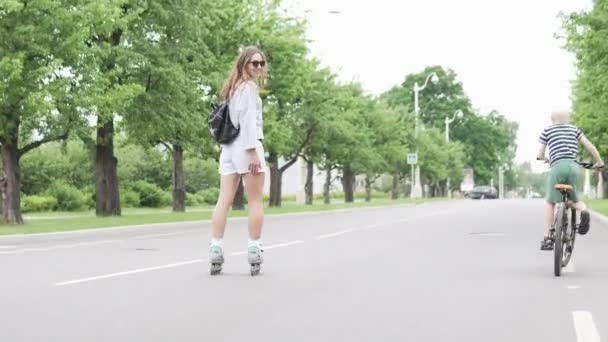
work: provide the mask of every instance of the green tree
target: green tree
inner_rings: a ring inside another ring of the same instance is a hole
[[[79,116],[77,107],[79,102],[78,75],[81,69],[80,59],[83,52],[85,33],[88,18],[77,1],[61,1],[51,0],[27,1],[5,0],[0,3],[0,52],[0,141],[3,173],[0,177],[1,188],[6,199],[3,203],[1,222],[13,224],[23,224],[20,205],[20,160],[24,155],[45,143],[66,138],[70,128]]]
[[[321,157],[320,165],[327,173],[325,188],[325,201],[328,202],[329,196],[329,188],[332,182],[331,171],[335,169],[341,171],[340,177],[346,202],[352,202],[354,198],[353,190],[356,175],[365,168],[366,159],[369,155],[369,149],[365,149],[370,143],[368,139],[370,133],[367,127],[367,123],[362,113],[368,108],[363,93],[361,86],[355,83],[339,85],[334,93],[334,100],[333,109],[327,112],[325,117],[326,122],[318,132],[320,138],[317,150]],[[371,160],[367,158],[368,165]]]
[[[323,127],[329,123],[329,119],[328,115],[335,109],[334,92],[336,88],[335,77],[328,69],[317,69],[311,74],[310,83],[307,84],[306,91],[306,96],[299,108],[299,114],[294,118],[298,121],[294,122],[296,132],[309,134],[308,142],[302,151],[301,156],[307,164],[307,174],[305,187],[306,199],[306,204],[311,205],[313,202],[313,193],[314,165],[319,164],[322,160],[322,148],[331,143],[331,141],[325,141],[322,132]]]
[[[414,84],[423,85],[430,74],[434,72],[438,77],[438,83],[428,82],[426,88],[419,93],[419,124],[428,127],[434,127],[443,130],[445,117],[453,113],[458,110],[462,110],[466,116],[471,113],[471,102],[464,92],[463,84],[457,79],[457,75],[452,69],[445,69],[440,66],[429,66],[419,73],[409,74],[402,83],[401,85],[394,87],[382,96],[388,104],[394,107],[400,105],[406,107],[409,113],[414,113]]]
[[[133,32],[134,40],[133,49],[146,56],[146,62],[135,71],[135,79],[145,89],[144,93],[137,97],[128,109],[129,116],[125,122],[130,138],[144,145],[163,145],[173,159],[173,211],[185,211],[186,183],[184,169],[184,151],[191,145],[200,146],[205,145],[209,148],[211,140],[207,139],[203,95],[199,87],[204,84],[203,70],[212,57],[203,41],[209,34],[209,26],[218,23],[213,21],[216,2],[181,0],[169,3],[162,1],[148,1],[148,8],[140,16],[139,23]],[[201,13],[204,5],[210,10],[206,16]]]
[[[462,181],[464,174],[464,161],[465,157],[463,145],[457,141],[446,142],[443,134],[438,129],[427,129],[419,137],[420,146],[419,155],[419,161],[422,175],[424,175],[423,182],[429,185],[430,192],[429,197],[443,196],[446,183],[448,176],[453,182],[453,184],[458,184]]]
[[[273,35],[275,39],[270,39],[263,45],[271,64],[269,84],[267,90],[264,115],[265,147],[268,154],[267,160],[270,168],[270,206],[281,206],[282,180],[283,173],[296,162],[310,142],[317,127],[318,120],[310,119],[316,114],[308,110],[315,103],[308,104],[308,100],[315,97],[308,94],[315,89],[310,86],[316,84],[314,80],[318,63],[305,58],[306,50],[303,34],[303,30],[299,24],[281,25]],[[280,159],[284,159],[284,163],[280,166]]]
[[[384,174],[395,172],[393,166],[404,163],[408,151],[407,144],[407,134],[409,133],[404,122],[402,113],[387,106],[385,103],[377,99],[363,99],[368,104],[363,107],[360,120],[365,124],[362,129],[365,134],[365,138],[361,140],[355,159],[355,168],[359,174],[365,175],[366,201],[371,201],[372,184]]]
[[[563,17],[566,36],[566,48],[575,54],[578,72],[574,86],[573,107],[575,114],[575,122],[583,130],[586,135],[596,146],[602,156],[608,155],[608,99],[605,95],[605,90],[608,79],[608,66],[605,61],[608,53],[608,42],[605,37],[608,32],[608,0],[595,0],[593,4],[593,8],[589,11],[572,13]],[[608,182],[604,182],[604,196],[608,196]],[[604,179],[608,179],[608,170],[603,170]]]
[[[403,83],[382,95],[383,99],[392,106],[405,106],[409,112],[414,112],[414,96],[413,91],[415,83],[422,85],[430,73],[435,72],[438,76],[438,83],[428,82],[426,87],[419,95],[419,103],[420,111],[419,124],[427,128],[445,129],[445,118],[460,110],[464,113],[463,117],[450,124],[451,140],[462,142],[464,146],[464,165],[474,168],[477,182],[488,183],[496,172],[499,166],[511,165],[515,154],[515,140],[517,129],[517,124],[507,120],[501,115],[494,111],[486,115],[478,115],[472,109],[471,101],[466,95],[462,84],[457,78],[457,74],[452,70],[443,68],[439,66],[426,67],[423,72],[408,75]],[[421,169],[421,175],[425,178],[424,170]],[[434,179],[434,175],[430,175],[427,179]]]
[[[88,48],[85,57],[86,71],[81,74],[84,91],[87,91],[87,114],[96,119],[96,135],[95,142],[86,141],[95,146],[96,176],[96,215],[101,216],[112,216],[121,214],[118,173],[117,172],[118,160],[114,153],[114,139],[116,132],[116,121],[128,120],[128,110],[133,100],[143,92],[144,88],[137,83],[134,72],[147,62],[147,58],[132,47],[137,38],[135,27],[140,24],[140,14],[146,10],[145,4],[135,0],[110,1],[110,0],[87,2],[84,10],[91,23],[82,29],[89,35],[86,44]]]
[[[475,173],[475,180],[476,184],[489,184],[491,179],[495,177],[499,166],[511,166],[516,150],[515,141],[517,130],[517,124],[507,120],[501,115],[494,111],[485,116],[473,115],[465,116],[463,119],[454,125],[453,134],[453,139],[462,142],[465,148],[466,154],[467,165],[473,168]]]

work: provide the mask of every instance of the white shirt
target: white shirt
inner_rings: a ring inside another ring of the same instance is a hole
[[[232,142],[232,145],[246,149],[252,149],[262,145],[260,139],[264,139],[263,130],[262,103],[257,84],[253,81],[245,81],[239,85],[232,96],[229,101],[229,106],[230,118],[233,124],[240,129],[239,134],[236,139]]]

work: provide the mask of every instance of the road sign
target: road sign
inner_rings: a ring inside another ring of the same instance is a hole
[[[417,154],[415,153],[409,153],[407,156],[407,160],[408,164],[413,165],[413,164],[417,164]]]

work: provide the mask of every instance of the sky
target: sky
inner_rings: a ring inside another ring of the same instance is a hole
[[[440,65],[455,71],[475,109],[482,114],[495,109],[511,120],[519,123],[516,162],[531,161],[536,171],[546,168],[534,160],[538,147],[538,137],[543,128],[548,125],[551,110],[571,109],[572,81],[576,78],[575,57],[563,48],[564,40],[555,37],[561,32],[561,21],[558,14],[591,9],[592,0],[373,0],[284,0],[291,11],[308,19],[307,38],[313,41],[309,45],[312,55],[320,59],[324,66],[329,66],[343,81],[358,80],[369,93],[377,95],[402,82],[407,74],[419,72],[429,65]]]

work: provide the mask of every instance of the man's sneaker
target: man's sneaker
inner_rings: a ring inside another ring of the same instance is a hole
[[[553,238],[549,237],[544,237],[544,238],[541,242],[541,250],[548,251],[549,251],[553,250],[554,246],[554,243]]]
[[[578,233],[582,235],[589,233],[590,224],[589,221],[591,221],[591,216],[587,210],[583,210],[582,212],[581,210],[581,222],[578,226]]]

